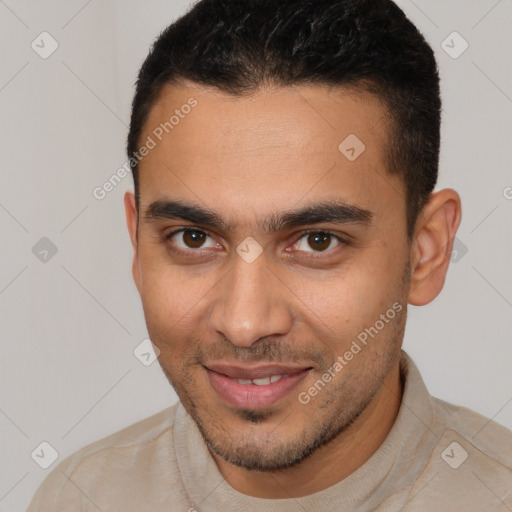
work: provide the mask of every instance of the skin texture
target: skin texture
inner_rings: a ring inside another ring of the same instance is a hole
[[[263,498],[286,498],[310,494],[333,485],[361,466],[383,442],[399,411],[402,389],[398,366],[408,303],[421,306],[433,300],[442,289],[461,212],[459,195],[450,189],[434,193],[420,215],[412,242],[406,237],[405,188],[400,177],[386,173],[385,149],[386,141],[385,111],[378,99],[366,93],[313,87],[265,89],[247,97],[236,97],[190,83],[165,87],[150,113],[141,142],[193,96],[198,103],[139,163],[140,209],[129,191],[125,197],[127,223],[134,250],[133,276],[141,297],[150,338],[160,351],[159,362],[186,409],[197,423],[223,476],[237,491]],[[270,361],[309,369],[291,392],[267,408],[243,409],[228,405],[211,385],[205,367],[218,362],[241,365],[261,364]],[[268,231],[269,224],[284,213],[336,200],[370,212],[367,222],[319,222]],[[402,308],[306,405],[298,399],[347,351],[360,333],[372,326],[395,304]],[[148,208],[156,201],[176,201],[216,212],[226,225],[213,227],[192,221],[148,216]],[[351,162],[337,148],[349,134],[355,134],[365,145],[364,153]],[[260,256],[249,264],[235,250],[249,236],[263,248]],[[198,239],[178,233],[165,240],[165,236],[185,227],[194,227],[207,233]],[[320,250],[306,231],[331,232]]]

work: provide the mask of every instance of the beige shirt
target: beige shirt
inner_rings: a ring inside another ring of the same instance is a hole
[[[415,365],[404,352],[400,367],[405,381],[403,400],[396,421],[384,442],[368,461],[348,477],[327,489],[301,498],[276,500],[252,498],[236,491],[225,482],[204,443],[195,424],[180,403],[78,451],[58,465],[42,484],[28,508],[28,512],[202,512],[372,511],[449,512],[504,512],[512,510],[512,436],[509,430],[465,408],[453,406],[430,396]]]

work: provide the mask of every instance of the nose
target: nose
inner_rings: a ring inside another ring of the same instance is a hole
[[[221,334],[237,347],[249,347],[261,338],[286,334],[291,330],[293,321],[287,288],[267,266],[265,258],[262,254],[258,259],[251,263],[246,262],[237,256],[232,269],[224,278],[216,289],[217,296],[212,307],[209,319],[211,328]]]

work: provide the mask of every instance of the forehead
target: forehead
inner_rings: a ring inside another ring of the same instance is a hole
[[[176,138],[185,137],[189,140],[185,149],[192,150],[210,151],[214,154],[225,153],[234,153],[238,150],[252,150],[268,153],[272,148],[306,152],[318,150],[320,142],[325,141],[324,149],[332,149],[332,143],[351,133],[358,133],[361,139],[374,139],[385,134],[384,124],[385,110],[382,102],[374,95],[362,90],[345,88],[331,89],[319,86],[271,88],[243,96],[227,94],[216,89],[190,84],[187,86],[168,86],[164,87],[151,109],[145,127],[148,132],[161,123],[169,122],[173,114],[171,134]],[[316,145],[304,145],[305,141],[316,139]],[[188,117],[197,122],[181,122]],[[198,102],[196,106],[188,109],[189,104]],[[272,146],[262,146],[270,142]]]
[[[388,196],[402,193],[400,180],[387,174],[385,110],[380,100],[369,93],[354,90],[319,87],[291,87],[263,90],[249,96],[234,96],[216,90],[189,84],[182,86],[166,86],[151,109],[140,141],[154,140],[154,147],[139,165],[141,202],[149,203],[165,195],[180,199],[194,199],[215,209],[216,203],[225,208],[246,207],[250,204],[267,210],[273,205],[290,206],[303,198],[312,200],[321,195],[366,207],[373,203],[372,211],[379,207],[375,200],[385,201]]]

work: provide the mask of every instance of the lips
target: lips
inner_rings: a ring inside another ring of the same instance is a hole
[[[222,363],[213,363],[205,366],[211,386],[217,393],[223,401],[232,407],[254,410],[271,406],[291,393],[300,381],[304,379],[311,369],[310,367],[299,367],[291,365],[256,365],[246,366],[230,365]]]

